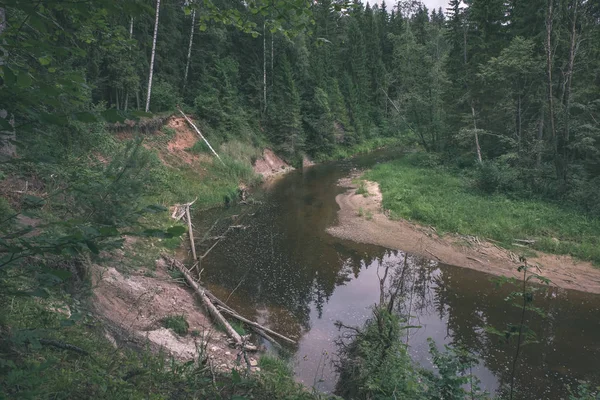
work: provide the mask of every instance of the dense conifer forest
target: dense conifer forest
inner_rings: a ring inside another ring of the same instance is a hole
[[[275,2],[198,1],[56,2],[33,3],[15,0],[2,3],[2,102],[4,134],[26,142],[36,130],[90,121],[99,113],[114,121],[136,111],[167,112],[179,104],[195,114],[220,142],[232,137],[265,138],[292,159],[299,154],[326,155],[335,147],[347,146],[378,137],[409,137],[415,144],[462,167],[482,165],[486,189],[563,198],[596,212],[600,174],[598,156],[600,8],[596,2],[583,0],[555,1],[451,0],[446,9],[430,9],[418,2],[366,4],[357,1]],[[148,88],[150,64],[154,62],[151,97]]]

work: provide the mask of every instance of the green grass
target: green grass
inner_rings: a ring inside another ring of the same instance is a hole
[[[47,302],[58,302],[58,293],[53,292],[48,300],[24,296],[10,297],[0,296],[0,306],[4,312],[0,316],[0,399],[108,399],[112,400],[185,398],[223,400],[232,398],[265,400],[280,399],[322,399],[327,398],[311,393],[295,382],[289,368],[283,368],[285,363],[273,357],[260,362],[262,372],[246,376],[244,372],[236,373],[231,372],[217,373],[211,372],[211,367],[201,359],[194,362],[178,362],[165,353],[154,354],[147,349],[132,348],[128,345],[113,346],[105,336],[104,322],[93,317],[87,310],[87,301],[74,304],[71,298],[65,301],[76,315],[82,315],[81,319],[68,319],[65,315],[49,310]],[[44,338],[59,344],[72,346],[63,348],[41,344],[37,341]]]
[[[478,236],[499,241],[506,247],[511,247],[514,239],[536,239],[533,249],[558,254],[568,254],[582,260],[592,261],[596,265],[600,265],[600,221],[575,211],[564,208],[558,205],[538,200],[515,200],[499,194],[491,195],[484,195],[474,189],[468,180],[440,168],[426,168],[413,165],[410,156],[392,162],[381,164],[365,174],[365,179],[379,181],[383,196],[383,207],[391,211],[392,218],[403,218],[433,226],[440,231]]]
[[[358,184],[358,187],[356,191],[356,194],[361,195],[362,193],[363,197],[368,197],[369,195],[369,193],[366,187],[366,184],[364,180],[360,180]]]

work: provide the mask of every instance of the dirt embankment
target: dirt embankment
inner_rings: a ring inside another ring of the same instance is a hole
[[[181,281],[174,278],[163,261],[159,259],[154,267],[152,260],[142,268],[137,269],[128,264],[136,252],[142,251],[139,247],[141,239],[127,237],[124,248],[106,256],[103,265],[94,265],[94,309],[107,323],[107,337],[116,345],[115,337],[125,343],[130,343],[142,348],[149,344],[152,350],[162,349],[183,362],[206,356],[217,370],[228,371],[239,365],[240,351],[229,344],[226,334],[217,329],[192,291]],[[153,132],[154,140],[146,142],[145,146],[155,149],[164,164],[173,168],[192,168],[201,180],[206,174],[205,164],[213,161],[212,155],[199,154],[189,151],[200,138],[181,117],[170,117],[165,123],[173,131],[167,133],[157,130]],[[183,315],[189,326],[186,334],[180,335],[164,326],[164,318]],[[283,170],[289,167],[269,150],[265,150],[265,162],[271,170]],[[116,133],[119,138],[126,139],[133,137],[133,132],[124,130]],[[250,358],[251,365],[256,369],[256,360]],[[243,358],[241,364],[245,365]]]
[[[161,349],[181,361],[196,360],[205,356],[216,370],[229,371],[233,368],[244,364],[240,351],[230,346],[227,335],[217,329],[202,309],[193,292],[185,286],[184,281],[173,279],[164,260],[157,260],[154,268],[122,271],[115,267],[121,265],[124,260],[124,251],[131,251],[131,242],[114,256],[108,266],[94,266],[94,306],[96,311],[107,323],[107,337],[116,345],[115,336],[121,343],[129,343],[142,348],[149,344],[151,349],[157,351]],[[184,316],[189,326],[187,334],[180,335],[162,325],[165,317]],[[252,358],[251,364],[256,365]]]
[[[368,191],[368,195],[356,194],[358,187],[352,183],[352,178],[347,178],[339,181],[340,186],[347,187],[348,191],[335,197],[339,207],[339,225],[329,228],[328,232],[334,236],[359,242],[373,244],[395,249],[399,249],[433,259],[443,263],[483,271],[494,275],[517,276],[516,268],[520,265],[517,255],[490,242],[474,237],[451,234],[446,234],[441,238],[433,228],[423,226],[404,220],[390,220],[382,208],[382,196],[377,183],[365,181],[364,187]],[[528,257],[528,263],[539,267],[539,273],[551,280],[553,285],[564,288],[600,294],[600,269],[594,268],[592,263],[577,261],[568,256],[561,256],[537,252],[537,257]]]
[[[264,149],[262,157],[256,160],[253,166],[254,172],[258,174],[263,176],[264,178],[268,178],[286,173],[294,169],[288,164],[275,154],[272,150],[267,148],[268,149]]]

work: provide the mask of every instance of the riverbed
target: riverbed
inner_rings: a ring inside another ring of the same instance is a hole
[[[401,156],[400,151],[389,150],[342,161],[313,166],[307,169],[294,171],[271,182],[256,194],[254,204],[201,213],[195,221],[200,232],[216,224],[215,235],[236,224],[202,262],[202,279],[215,294],[246,316],[298,340],[298,345],[288,348],[298,381],[324,392],[334,392],[337,379],[335,365],[336,343],[341,333],[335,325],[337,320],[348,326],[360,326],[371,316],[371,307],[380,301],[381,279],[388,268],[385,292],[402,283],[403,301],[398,304],[398,311],[410,316],[409,324],[420,327],[407,330],[406,339],[413,360],[426,368],[431,368],[427,339],[432,338],[440,349],[445,345],[463,346],[481,361],[473,371],[481,381],[481,386],[492,394],[508,382],[514,346],[487,332],[486,327],[502,329],[518,322],[520,310],[504,300],[514,287],[497,287],[492,281],[493,277],[482,272],[444,264],[395,249],[358,243],[333,237],[325,231],[337,223],[338,206],[334,197],[345,190],[337,185],[338,180],[359,169],[369,168],[378,162]],[[537,333],[538,342],[525,345],[518,365],[517,384],[522,399],[561,399],[568,395],[567,386],[583,379],[600,385],[600,296],[566,289],[553,288],[536,293],[535,304],[546,312],[546,318],[533,315],[528,319],[528,326]]]

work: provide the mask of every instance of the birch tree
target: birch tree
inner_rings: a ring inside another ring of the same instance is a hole
[[[129,39],[131,42],[133,35],[133,31],[134,19],[132,16],[130,19],[129,35]],[[128,108],[129,93],[129,89],[127,89],[125,97],[124,111],[127,112]],[[130,49],[131,51],[131,47],[130,45]]]
[[[0,118],[8,122],[8,124],[1,124],[6,127],[3,130],[0,125],[0,159],[12,157],[16,155],[16,147],[14,143],[15,137],[14,124],[14,120],[13,118],[6,109],[0,109]],[[5,8],[0,7],[0,38],[6,27]],[[5,50],[3,47],[4,42],[0,42],[0,66],[4,65],[3,53],[5,55]]]
[[[188,48],[186,65],[184,75],[182,93],[184,92],[186,87],[188,75],[191,59],[192,48],[193,44],[193,40],[195,24],[195,15],[196,11],[197,10],[193,9],[191,15],[192,18],[191,25]]]
[[[151,96],[152,85],[154,64],[156,47],[157,35],[159,23],[160,0],[157,0],[156,5],[156,11],[154,31],[153,38],[153,42],[151,56],[147,94],[145,112],[149,112]]]

